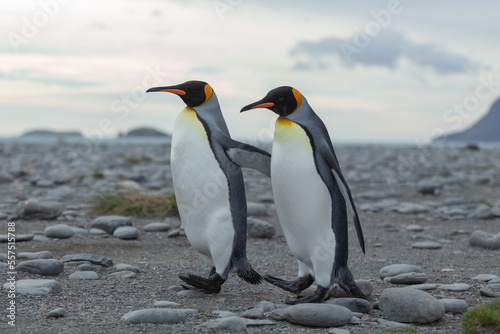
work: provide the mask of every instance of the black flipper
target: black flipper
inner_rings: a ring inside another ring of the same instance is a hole
[[[314,281],[314,277],[312,275],[308,275],[300,277],[296,280],[292,281],[288,281],[268,275],[264,275],[264,280],[278,287],[290,292],[295,293],[299,293],[310,286],[311,286]]]
[[[216,293],[220,292],[222,284],[226,281],[220,277],[216,272],[208,278],[205,278],[200,276],[189,274],[187,276],[179,275],[179,278],[188,284],[198,289],[202,290],[206,293]]]
[[[266,176],[270,177],[270,172],[271,154],[254,146],[236,141],[226,136],[224,136],[221,142],[227,157],[235,164],[243,168],[250,168],[258,171]]]
[[[293,305],[305,303],[323,303],[324,300],[330,288],[326,288],[318,285],[318,286],[314,294],[315,295],[300,298],[293,300],[289,300],[285,301],[286,304]]]

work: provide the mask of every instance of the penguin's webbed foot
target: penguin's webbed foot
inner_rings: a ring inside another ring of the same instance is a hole
[[[254,270],[252,269],[244,271],[242,271],[238,270],[237,273],[239,277],[248,283],[253,284],[261,284],[262,282],[262,276]]]
[[[222,284],[226,281],[220,277],[217,273],[216,273],[207,278],[191,274],[186,275],[188,276],[179,275],[179,278],[191,286],[198,289],[210,294],[212,293],[216,293],[220,292]],[[187,287],[182,286],[185,288]]]
[[[289,305],[293,305],[305,303],[323,303],[324,300],[329,290],[329,288],[321,287],[323,286],[318,286],[318,287],[315,292],[314,295],[304,297],[293,300],[288,300],[284,302]]]
[[[263,279],[270,283],[287,291],[294,293],[299,293],[303,290],[311,286],[314,281],[314,277],[312,275],[308,275],[300,277],[296,280],[292,281],[287,281],[280,278],[274,277],[269,275],[265,275]]]

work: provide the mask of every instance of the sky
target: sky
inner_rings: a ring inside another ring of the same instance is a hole
[[[163,0],[25,0],[0,2],[0,137],[15,136],[34,129],[78,131],[95,140],[145,126],[171,133],[177,113],[185,106],[179,97],[165,93],[144,93],[148,88],[176,84],[191,80],[207,81],[216,93],[232,136],[243,141],[271,140],[276,116],[266,108],[240,114],[240,108],[262,98],[269,90],[282,85],[293,86],[301,92],[325,123],[334,142],[426,142],[441,134],[459,131],[472,125],[486,113],[493,102],[500,97],[500,21],[498,17],[500,3],[493,1],[368,0],[360,1],[319,0],[310,2],[294,0],[199,0],[185,1]]]

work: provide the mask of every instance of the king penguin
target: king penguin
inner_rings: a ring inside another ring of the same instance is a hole
[[[168,92],[178,95],[187,105],[179,114],[175,121],[171,147],[171,170],[175,195],[182,224],[189,242],[200,255],[203,261],[212,268],[207,279],[193,274],[178,277],[187,284],[208,293],[218,293],[228,277],[229,270],[234,267],[241,278],[252,284],[259,284],[263,279],[252,267],[246,256],[247,227],[246,220],[247,211],[243,177],[241,167],[253,168],[270,177],[270,154],[255,147],[231,139],[215,93],[210,85],[201,81],[189,81],[178,85],[150,88],[146,92]]]
[[[318,286],[314,295],[287,301],[288,304],[309,303],[322,303],[332,284],[337,283],[351,296],[366,298],[355,282],[348,265],[348,252],[347,209],[352,215],[360,244],[364,254],[365,250],[363,235],[357,212],[348,186],[342,174],[327,128],[310,106],[305,98],[297,89],[287,86],[272,89],[262,100],[243,107],[241,112],[258,108],[267,108],[279,115],[276,121],[272,150],[271,169],[271,181],[279,220],[289,248],[298,262],[298,280],[288,281],[271,276],[264,276],[265,280],[274,285],[291,292],[298,293],[307,288],[316,280]]]

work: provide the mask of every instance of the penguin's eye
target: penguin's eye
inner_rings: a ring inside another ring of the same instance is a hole
[[[281,97],[277,99],[280,101],[284,101],[284,97]]]

